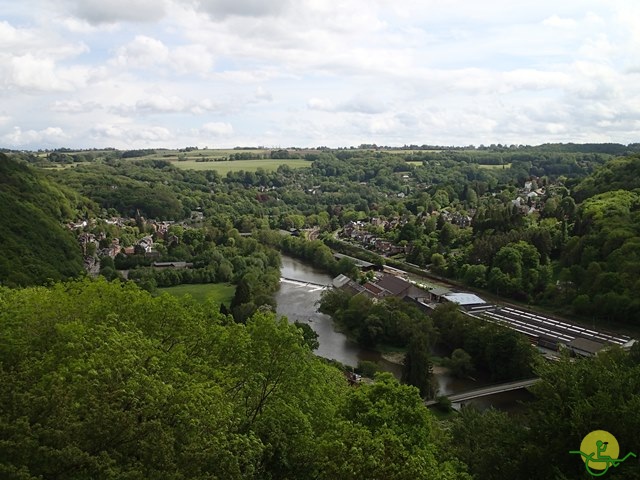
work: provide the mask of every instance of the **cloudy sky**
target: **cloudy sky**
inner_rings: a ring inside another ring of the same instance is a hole
[[[126,148],[204,146],[348,146],[371,142],[383,145],[424,144],[537,144],[547,142],[640,142],[640,2],[633,0],[111,0],[0,0],[0,147],[30,149],[61,147],[107,147]]]

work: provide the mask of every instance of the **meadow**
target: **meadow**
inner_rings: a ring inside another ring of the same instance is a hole
[[[507,163],[502,165],[496,164],[478,164],[479,168],[490,170],[503,169],[508,169],[511,167],[511,163]]]
[[[240,170],[256,172],[260,167],[266,171],[274,171],[281,165],[287,165],[292,168],[311,167],[311,162],[301,159],[253,159],[249,160],[217,161],[204,162],[193,160],[183,160],[172,162],[176,167],[200,171],[210,170],[214,170],[223,175],[231,171],[238,171]]]
[[[172,287],[158,288],[159,293],[168,293],[177,297],[181,297],[188,294],[194,299],[203,303],[207,300],[211,300],[216,303],[223,303],[229,305],[235,293],[235,286],[227,283],[220,283],[216,284],[187,284],[177,285]]]

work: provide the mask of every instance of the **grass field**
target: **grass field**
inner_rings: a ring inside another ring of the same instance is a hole
[[[492,165],[482,164],[478,164],[479,168],[491,170],[502,169],[507,169],[511,167],[510,163],[502,165]]]
[[[178,161],[172,162],[176,167],[201,171],[208,170],[215,170],[222,175],[226,175],[227,172],[240,170],[249,171],[255,171],[259,168],[263,168],[266,171],[274,171],[281,165],[287,165],[292,168],[296,168],[311,167],[311,162],[300,159],[256,159],[252,160],[242,160],[226,161],[198,162],[194,160]]]
[[[156,153],[142,157],[134,157],[137,158],[158,159],[162,159],[170,161],[184,160],[188,161],[200,158],[210,159],[227,158],[233,154],[239,154],[246,153],[261,156],[269,156],[270,150],[264,149],[203,149],[193,150],[186,152],[173,149],[157,149]]]
[[[405,150],[401,149],[385,150],[381,150],[386,153],[389,153],[395,155],[421,154],[422,153],[440,153],[444,150]]]
[[[235,293],[235,286],[227,283],[221,283],[217,284],[186,284],[157,289],[161,293],[167,293],[179,297],[189,294],[197,301],[202,302],[210,299],[217,303],[223,303],[229,305]]]

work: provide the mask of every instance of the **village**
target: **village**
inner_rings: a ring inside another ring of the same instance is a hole
[[[198,227],[204,218],[201,211],[192,211],[190,219],[178,222],[174,221],[147,220],[137,211],[135,217],[110,217],[102,219],[89,219],[71,223],[66,226],[71,230],[77,232],[77,238],[83,253],[85,270],[92,275],[98,275],[100,268],[100,258],[116,259],[117,255],[126,256],[139,256],[151,261],[153,266],[157,268],[187,268],[192,265],[187,262],[176,261],[170,262],[162,262],[158,261],[169,247],[180,244],[180,237],[177,233]]]

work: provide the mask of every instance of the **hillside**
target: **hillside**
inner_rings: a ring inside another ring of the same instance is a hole
[[[10,159],[0,152],[0,216],[3,220],[0,224],[0,284],[8,286],[22,286],[45,283],[50,279],[56,281],[76,276],[82,271],[82,261],[81,252],[72,234],[64,228],[61,222],[72,218],[75,214],[75,200],[72,196],[51,184],[27,166]]]
[[[598,194],[616,190],[632,190],[640,188],[640,155],[616,158],[608,162],[591,175],[587,177],[575,188],[574,195],[577,201],[581,201],[587,198]]]
[[[591,315],[629,323],[637,322],[637,313],[640,303],[637,294],[640,285],[637,280],[640,275],[640,185],[638,174],[640,170],[640,156],[613,159],[584,180],[575,188],[575,197],[581,201],[578,207],[574,231],[563,252],[561,260],[565,268],[562,280],[570,280],[574,289],[572,303],[575,312],[586,316]]]

